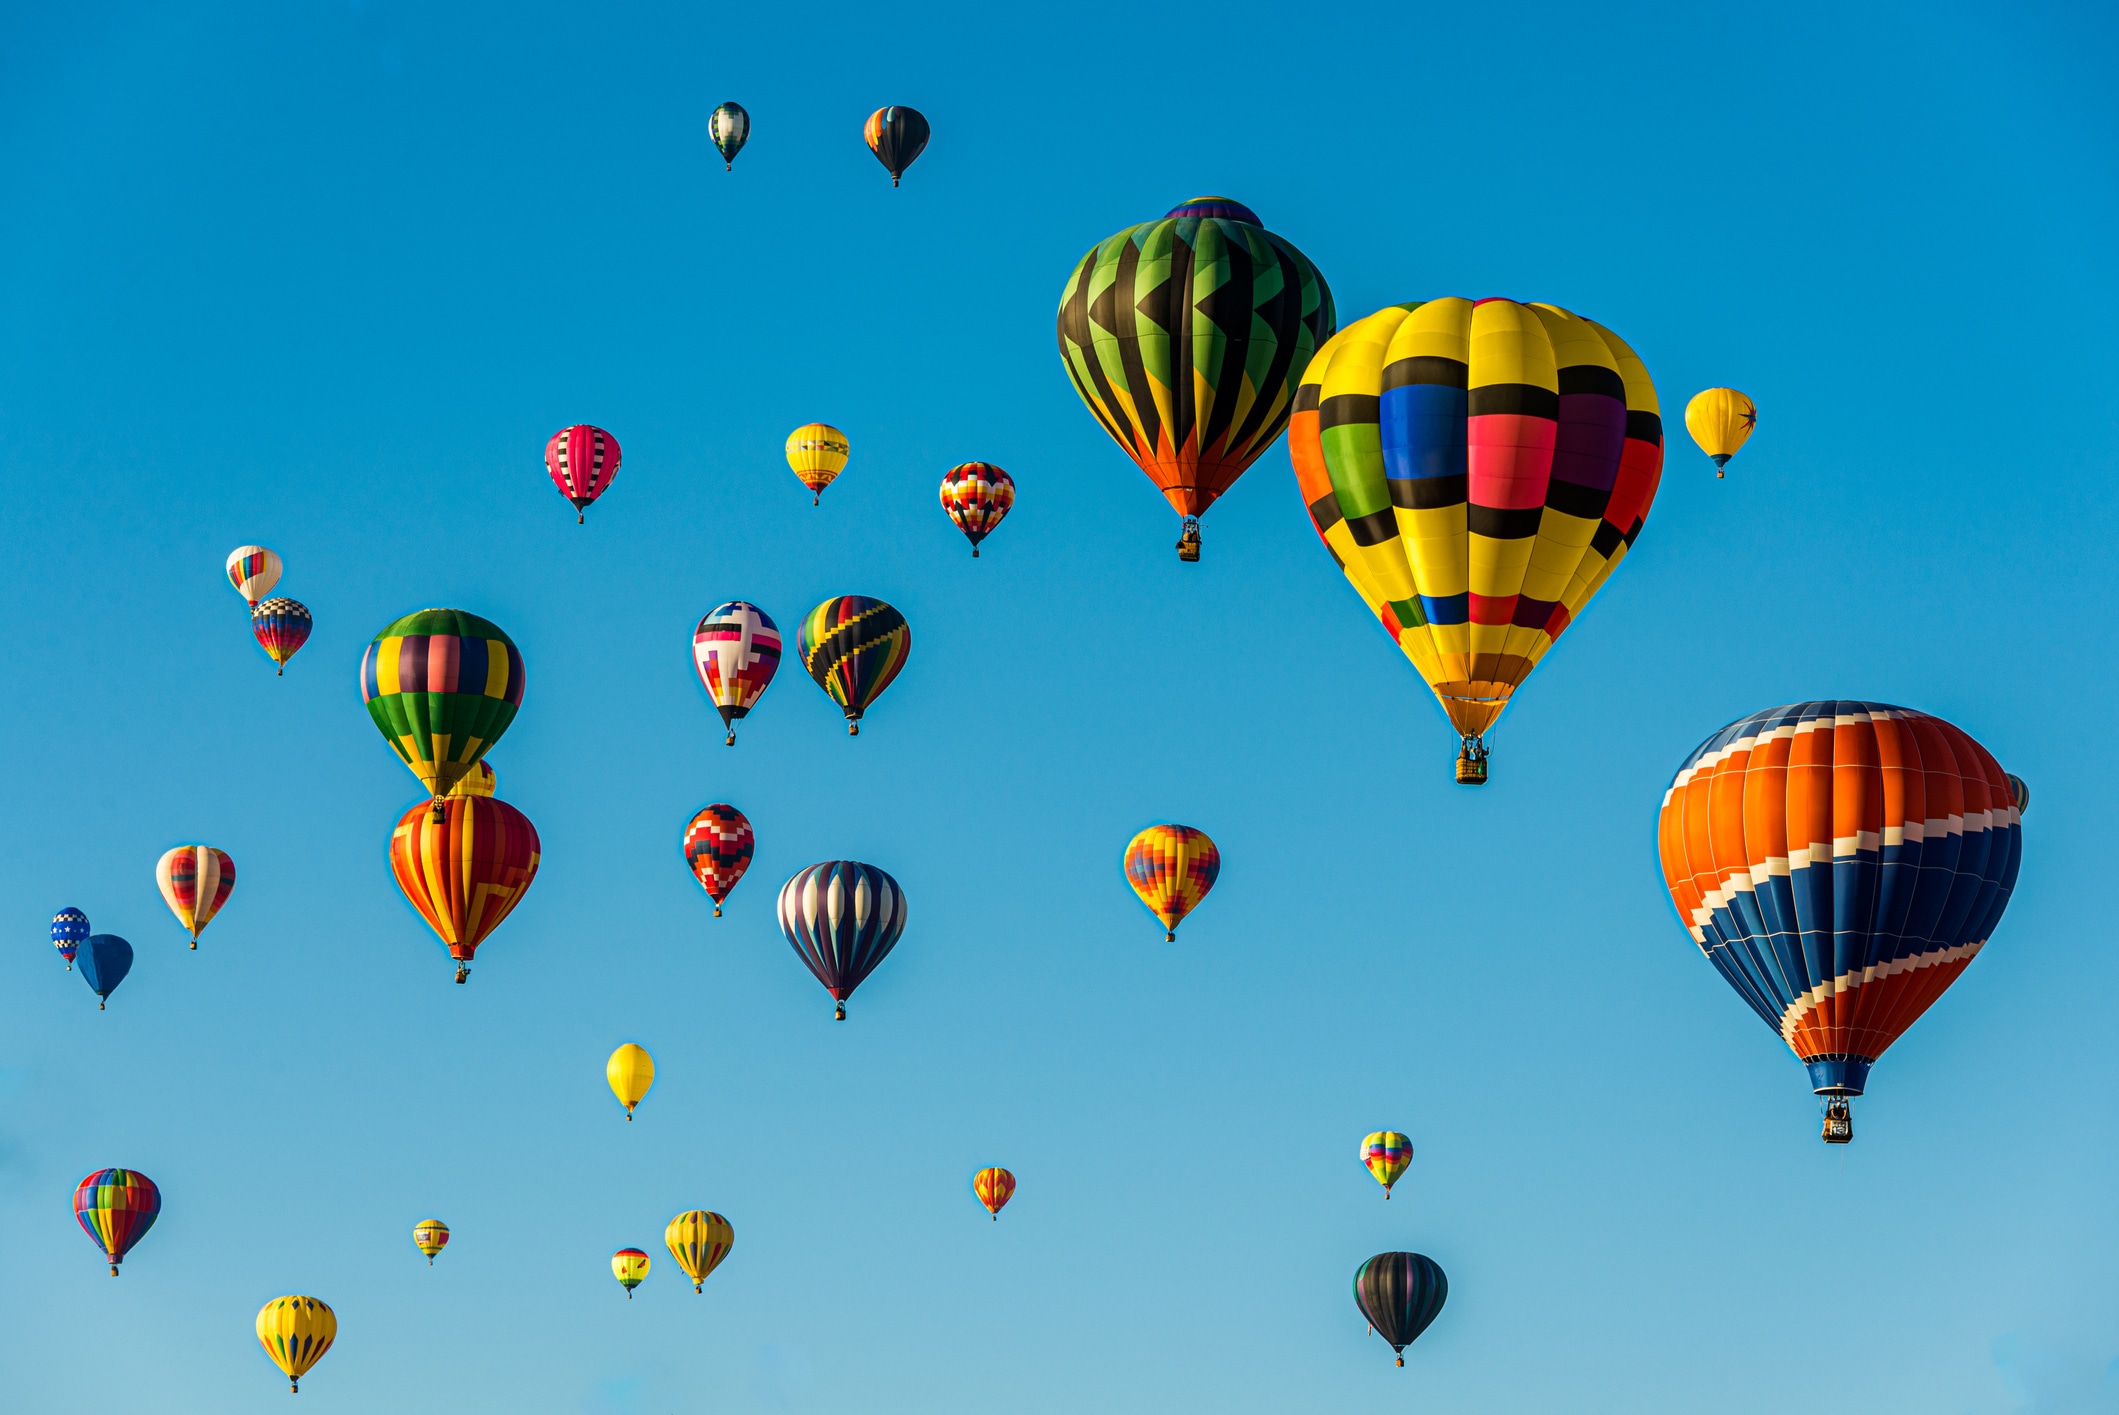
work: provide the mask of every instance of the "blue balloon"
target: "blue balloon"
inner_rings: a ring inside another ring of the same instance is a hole
[[[117,935],[99,934],[88,937],[81,945],[78,954],[79,970],[84,979],[100,999],[105,999],[127,976],[134,960],[134,950],[128,941]],[[99,1001],[99,1010],[104,1010],[105,1003]]]
[[[782,887],[777,914],[784,935],[808,968],[835,998],[837,1021],[845,1018],[845,1000],[897,944],[906,923],[906,900],[894,878],[873,866],[851,861],[828,861],[802,869]]]
[[[51,929],[52,943],[66,961],[69,971],[80,946],[90,935],[90,924],[84,912],[74,907],[67,907],[58,912],[53,919]]]

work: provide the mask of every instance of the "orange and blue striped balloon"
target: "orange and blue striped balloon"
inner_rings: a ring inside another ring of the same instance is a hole
[[[1143,830],[1130,841],[1124,856],[1124,872],[1137,895],[1166,928],[1166,941],[1174,941],[1176,925],[1203,900],[1218,878],[1220,863],[1218,849],[1205,832],[1189,826],[1162,823]]]

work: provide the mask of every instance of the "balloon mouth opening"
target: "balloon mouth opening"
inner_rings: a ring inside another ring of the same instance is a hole
[[[1811,1057],[1805,1059],[1814,1094],[1837,1098],[1860,1097],[1864,1092],[1867,1077],[1873,1063],[1872,1059],[1849,1055]]]

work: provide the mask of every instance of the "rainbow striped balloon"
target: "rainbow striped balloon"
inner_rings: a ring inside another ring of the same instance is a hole
[[[87,1175],[77,1186],[72,1200],[78,1223],[109,1260],[111,1276],[119,1276],[119,1264],[134,1245],[153,1227],[162,1207],[158,1188],[142,1173],[121,1168],[106,1168]]]
[[[1148,827],[1130,840],[1123,859],[1124,873],[1138,896],[1166,928],[1166,941],[1175,941],[1175,928],[1205,897],[1217,880],[1220,864],[1218,849],[1205,832],[1185,825],[1163,824]]]

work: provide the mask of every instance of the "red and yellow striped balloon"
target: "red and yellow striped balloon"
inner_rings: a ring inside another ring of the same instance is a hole
[[[517,905],[536,876],[542,846],[529,818],[498,798],[452,795],[412,807],[398,822],[390,843],[391,866],[400,888],[458,962],[456,982],[463,983],[476,950]]]
[[[1137,895],[1166,928],[1166,941],[1174,941],[1176,925],[1203,900],[1217,879],[1221,861],[1215,843],[1201,830],[1184,825],[1160,824],[1141,831],[1130,842],[1124,856],[1124,872]]]
[[[231,857],[224,851],[205,845],[182,845],[166,852],[157,865],[157,883],[165,901],[191,936],[191,948],[195,950],[200,933],[230,897],[235,880],[235,869]]]
[[[977,1172],[973,1179],[974,1192],[996,1221],[999,1212],[1009,1201],[1016,1188],[1016,1179],[1008,1169],[997,1167],[988,1167]]]

